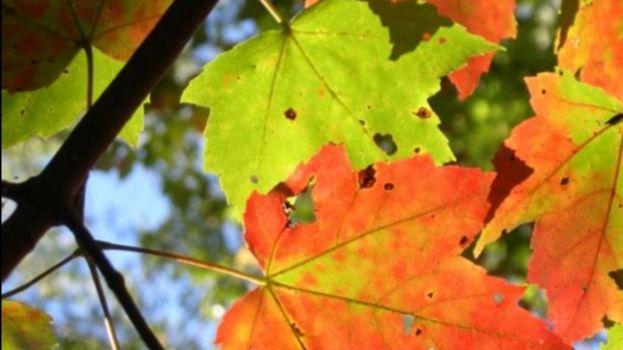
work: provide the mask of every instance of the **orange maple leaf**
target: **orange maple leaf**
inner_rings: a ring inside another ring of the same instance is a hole
[[[248,201],[245,216],[245,238],[265,273],[265,285],[254,290],[237,302],[225,316],[218,330],[217,341],[225,349],[568,349],[559,338],[548,332],[546,325],[517,305],[523,290],[500,279],[487,276],[486,271],[459,255],[478,232],[488,209],[487,196],[493,174],[456,166],[436,167],[428,156],[422,156],[391,163],[378,163],[359,172],[351,170],[343,147],[326,146],[309,162],[300,166],[288,180],[266,195],[252,194]],[[307,190],[311,181],[316,220],[309,224],[291,224],[284,209],[287,198]]]

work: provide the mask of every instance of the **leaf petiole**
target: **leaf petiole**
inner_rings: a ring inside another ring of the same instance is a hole
[[[173,260],[185,265],[193,266],[223,274],[243,280],[248,281],[261,286],[266,285],[267,281],[262,277],[256,276],[234,269],[213,263],[200,260],[173,253],[146,248],[124,245],[101,241],[98,242],[99,247],[104,250],[111,250],[133,252],[156,256],[157,256]]]

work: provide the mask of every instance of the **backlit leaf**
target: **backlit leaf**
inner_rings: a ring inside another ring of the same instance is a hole
[[[146,1],[124,0],[49,1],[38,0],[16,1],[2,1],[2,132],[4,148],[34,136],[48,137],[70,126],[86,108],[87,82],[87,65],[83,50],[86,45],[94,47],[94,99],[98,96],[123,65],[109,57],[121,60],[129,58],[168,6],[171,0]],[[137,144],[142,125],[143,111],[139,110],[120,135],[133,146]],[[98,49],[109,56],[102,55]]]
[[[492,42],[499,43],[502,39],[515,37],[517,29],[514,14],[515,0],[498,0],[494,1],[486,0],[425,0],[435,5],[441,14],[464,26],[471,32],[479,35]],[[488,71],[494,53],[488,53],[484,55],[470,58],[467,66],[452,73],[448,76],[458,89],[460,99],[463,99],[470,95],[477,87],[480,75]]]
[[[171,0],[142,1],[130,0],[89,0],[79,1],[7,0],[2,2],[2,88],[11,91],[32,90],[49,84],[59,76],[84,45],[92,45],[112,57],[125,60],[132,54],[168,6]]]
[[[579,73],[581,80],[603,88],[623,101],[623,49],[623,0],[595,0],[593,1],[581,1],[581,6],[575,17],[574,24],[565,32],[566,38],[562,47],[558,53],[559,66],[564,69]]]
[[[623,324],[616,324],[608,330],[607,335],[607,343],[602,345],[600,349],[603,350],[618,350],[623,349]]]
[[[9,350],[13,349],[26,350],[43,350],[55,348],[57,344],[51,325],[52,321],[51,317],[39,310],[15,301],[8,301],[2,300],[2,348]]]
[[[527,80],[536,116],[517,126],[504,146],[513,151],[508,154],[508,159],[498,159],[496,165],[499,175],[494,184],[493,194],[499,184],[510,190],[510,194],[499,205],[493,217],[484,230],[475,252],[480,252],[484,245],[497,239],[504,230],[508,231],[523,223],[536,221],[532,242],[533,256],[529,266],[528,279],[544,288],[549,300],[549,316],[555,331],[571,342],[590,336],[602,328],[601,320],[606,315],[612,320],[623,322],[623,293],[608,274],[623,267],[623,174],[621,170],[623,153],[623,103],[600,89],[576,81],[571,74],[544,73]],[[525,177],[508,180],[523,162],[532,170]],[[507,183],[522,181],[514,188]]]
[[[61,76],[51,84],[37,90],[11,93],[2,90],[2,149],[34,137],[47,138],[73,125],[76,121],[85,111],[87,102],[86,97],[87,82],[86,75],[86,58],[83,53],[79,53]],[[98,97],[123,66],[123,63],[94,51],[94,97]],[[143,109],[139,108],[125,126],[119,136],[133,146],[137,146],[140,134],[143,128]]]
[[[430,109],[427,99],[439,89],[439,78],[464,65],[469,57],[494,50],[495,46],[440,17],[432,6],[411,1],[391,4],[385,0],[327,0],[309,8],[294,20],[290,30],[268,31],[238,46],[209,63],[201,75],[191,82],[183,97],[184,101],[210,106],[211,112],[205,134],[207,140],[205,168],[217,173],[230,203],[239,210],[253,188],[265,193],[294,169],[299,162],[310,157],[326,142],[344,143],[354,166],[361,167],[376,160],[404,158],[414,153],[429,153],[438,163],[454,159],[446,139],[437,127],[439,119]]]
[[[516,305],[523,289],[495,278],[459,255],[478,232],[488,208],[486,198],[493,174],[454,166],[436,167],[429,156],[419,156],[391,163],[378,163],[359,172],[351,170],[344,148],[336,146],[327,146],[307,164],[301,165],[289,180],[266,195],[251,194],[245,214],[245,238],[264,271],[267,284],[246,295],[226,314],[217,334],[217,342],[225,349],[567,349],[560,339],[548,332],[544,323]],[[316,221],[295,225],[289,222],[283,207],[288,196],[301,193],[311,185]]]

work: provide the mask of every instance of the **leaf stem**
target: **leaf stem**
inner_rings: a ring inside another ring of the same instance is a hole
[[[146,248],[124,245],[101,241],[98,241],[100,248],[104,250],[112,250],[133,252],[162,257],[164,258],[173,260],[185,265],[193,266],[223,274],[243,280],[251,282],[257,285],[266,285],[266,279],[234,269],[213,263],[200,260],[173,253]]]
[[[87,110],[90,110],[93,104],[93,96],[94,74],[94,61],[92,47],[88,42],[84,44],[83,48],[85,52],[87,63]]]
[[[283,15],[274,5],[270,0],[260,0],[260,2],[264,7],[276,21],[279,24],[285,29],[288,30],[290,29],[289,23]]]
[[[117,336],[112,322],[112,318],[109,310],[106,298],[99,276],[98,272],[93,262],[86,258],[87,262],[92,278],[100,303],[104,316],[104,320],[105,326],[107,333],[110,346],[112,350],[119,350],[120,348]]]
[[[80,251],[77,250],[46,270],[27,282],[14,289],[2,294],[1,298],[3,299],[8,298],[24,291],[54,272],[77,257],[81,255]]]

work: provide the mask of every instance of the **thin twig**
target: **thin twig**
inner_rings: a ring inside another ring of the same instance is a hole
[[[105,327],[107,332],[109,342],[111,349],[115,350],[119,350],[120,348],[118,340],[112,321],[112,317],[109,310],[105,294],[102,287],[98,272],[94,264],[88,258],[86,259],[92,278],[100,303],[104,316]]]
[[[124,245],[101,241],[97,242],[101,249],[123,251],[140,253],[150,255],[157,256],[173,260],[183,264],[193,266],[220,273],[240,279],[251,282],[257,285],[265,285],[266,281],[264,278],[256,276],[234,269],[213,263],[204,261],[181,255],[173,253],[151,249],[139,247]]]
[[[35,277],[29,281],[12,290],[1,295],[2,299],[8,298],[21,292],[29,288],[38,282],[54,272],[77,257],[81,255],[78,249],[71,254],[60,261]]]
[[[90,232],[84,225],[77,215],[68,215],[64,221],[67,227],[73,232],[77,242],[82,250],[94,263],[102,274],[110,290],[114,293],[123,309],[130,319],[146,346],[150,349],[164,349],[155,335],[150,328],[126,287],[123,275],[118,272],[112,265],[100,248]]]
[[[260,0],[260,2],[269,13],[276,21],[279,24],[286,29],[289,29],[289,23],[287,19],[281,13],[272,3],[271,0]]]
[[[86,41],[83,48],[86,56],[87,66],[87,95],[86,99],[87,105],[87,111],[92,107],[93,103],[94,67],[94,59],[93,55],[92,46]]]

